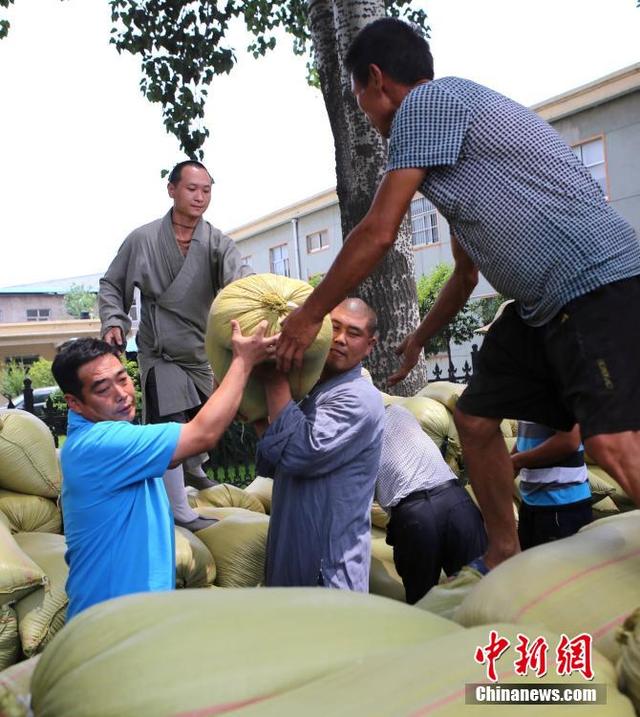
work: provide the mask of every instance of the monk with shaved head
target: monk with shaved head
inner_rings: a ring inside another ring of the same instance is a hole
[[[293,401],[286,376],[274,369],[263,373],[269,413],[269,425],[258,446],[257,473],[274,478],[272,505],[267,550],[266,584],[270,586],[320,586],[368,592],[370,553],[370,515],[382,443],[384,411],[380,394],[362,374],[361,363],[376,344],[377,317],[374,311],[361,299],[347,298],[331,312],[333,339],[320,380],[306,398],[298,404]]]

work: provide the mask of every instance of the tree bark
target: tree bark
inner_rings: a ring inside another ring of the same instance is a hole
[[[386,142],[370,125],[356,103],[350,88],[350,80],[342,62],[351,41],[359,30],[374,19],[385,16],[384,0],[308,0],[309,25],[321,87],[333,134],[335,147],[337,187],[343,237],[366,215],[383,174],[386,157]],[[394,349],[419,323],[410,223],[405,219],[395,244],[371,276],[358,287],[357,294],[376,310],[379,322],[379,340],[367,363],[375,384],[385,391],[387,378],[400,364]],[[400,395],[413,395],[427,383],[425,359],[421,357],[420,361],[408,377],[391,391]]]

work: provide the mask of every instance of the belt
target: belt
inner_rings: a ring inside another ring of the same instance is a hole
[[[449,489],[459,485],[457,480],[453,479],[440,484],[432,489],[419,490],[409,494],[403,498],[393,507],[395,508],[418,499],[430,499],[443,492]]]

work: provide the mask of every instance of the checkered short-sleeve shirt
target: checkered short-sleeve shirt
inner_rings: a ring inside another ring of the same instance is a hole
[[[464,79],[447,77],[416,86],[405,98],[394,119],[390,135],[388,171],[415,167],[428,169],[421,191],[448,220],[455,237],[497,291],[516,300],[519,315],[532,326],[547,323],[566,303],[605,284],[640,274],[640,245],[632,227],[608,204],[598,184],[552,127],[528,109],[490,89]]]

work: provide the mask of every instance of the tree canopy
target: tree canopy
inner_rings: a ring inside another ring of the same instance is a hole
[[[82,313],[87,312],[91,315],[95,313],[97,299],[96,294],[90,291],[82,285],[73,284],[64,297],[65,309],[69,315],[78,318],[82,318]]]

